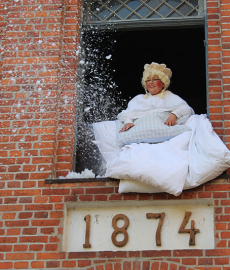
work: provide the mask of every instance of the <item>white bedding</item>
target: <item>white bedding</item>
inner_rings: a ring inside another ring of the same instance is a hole
[[[215,178],[228,168],[230,167],[230,152],[218,136],[213,130],[211,124],[206,115],[192,115],[186,123],[192,130],[183,133],[166,142],[155,144],[141,143],[139,144],[133,143],[120,148],[116,147],[116,125],[115,121],[107,121],[93,124],[96,139],[100,150],[107,163],[106,177],[121,179],[119,186],[119,193],[130,192],[141,192],[148,193],[167,192],[177,196],[183,191],[181,190],[195,187]]]

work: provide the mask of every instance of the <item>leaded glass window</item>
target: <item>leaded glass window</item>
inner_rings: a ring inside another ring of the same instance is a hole
[[[160,20],[178,19],[182,20],[194,18],[204,18],[204,5],[203,0],[98,0],[92,1],[86,0],[84,3],[84,20],[85,24],[120,23],[130,22]]]

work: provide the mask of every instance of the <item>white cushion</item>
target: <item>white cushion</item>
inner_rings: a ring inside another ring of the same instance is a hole
[[[134,180],[120,180],[119,185],[118,193],[130,193],[132,192],[137,193],[160,193],[165,192],[164,190],[151,185],[146,184],[142,182]]]
[[[171,112],[155,112],[142,117],[135,120],[134,123],[135,126],[124,132],[119,132],[124,124],[118,120],[116,121],[117,125],[117,142],[118,146],[122,146],[127,144],[136,143],[158,143],[166,141],[186,131],[191,129],[187,126],[182,124],[188,119],[189,116],[184,116],[178,119],[177,125],[172,126],[168,126],[164,124]]]

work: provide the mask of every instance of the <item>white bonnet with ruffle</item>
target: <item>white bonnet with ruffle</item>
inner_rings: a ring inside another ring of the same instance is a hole
[[[163,91],[165,91],[168,87],[170,83],[170,79],[172,76],[172,71],[168,68],[167,68],[165,64],[160,64],[153,62],[150,64],[146,64],[144,65],[144,69],[142,81],[142,84],[146,91],[147,94],[146,83],[146,81],[147,77],[151,75],[152,76],[157,75],[162,82],[164,83],[164,87]]]

